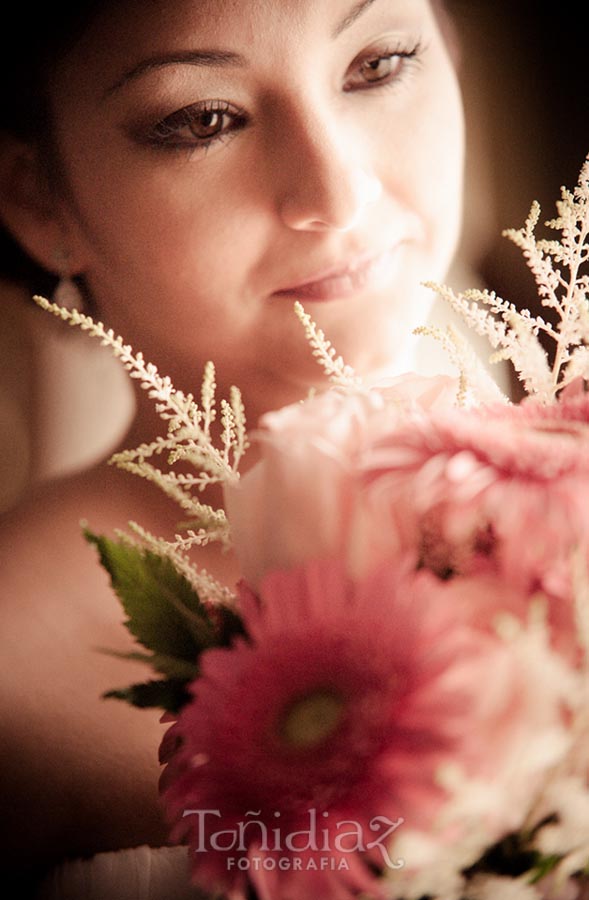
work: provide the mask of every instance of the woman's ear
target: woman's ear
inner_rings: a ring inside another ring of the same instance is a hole
[[[62,261],[64,249],[71,253],[68,243],[68,237],[60,211],[60,204],[51,191],[40,161],[40,151],[24,142],[3,134],[0,140],[0,221],[31,258],[48,271],[60,274],[60,253]],[[69,275],[81,270],[81,261],[69,257]]]

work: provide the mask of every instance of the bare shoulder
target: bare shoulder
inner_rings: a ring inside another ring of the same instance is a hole
[[[123,614],[105,573],[97,563],[96,552],[83,538],[81,520],[87,518],[93,530],[106,534],[127,523],[128,502],[117,475],[109,471],[96,471],[44,487],[19,508],[4,517],[0,525],[0,711],[3,735],[0,747],[0,770],[5,834],[11,835],[14,846],[2,842],[11,857],[47,863],[58,857],[163,840],[157,800],[157,748],[163,731],[158,712],[135,710],[118,701],[101,699],[103,692],[150,676],[141,666],[102,654],[98,648],[132,649],[134,644],[122,626]]]

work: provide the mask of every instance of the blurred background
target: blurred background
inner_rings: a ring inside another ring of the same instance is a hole
[[[582,2],[546,4],[500,0],[446,0],[458,34],[460,76],[464,92],[468,133],[464,237],[450,285],[458,289],[484,284],[520,307],[538,308],[534,283],[519,250],[500,235],[504,228],[522,226],[534,198],[541,203],[545,219],[553,216],[561,185],[574,186],[584,158],[589,151],[588,78],[583,41]],[[0,512],[15,505],[36,482],[82,468],[106,456],[123,435],[132,416],[133,401],[126,377],[109,352],[33,307],[26,289],[0,280]]]
[[[517,248],[500,235],[504,228],[522,226],[534,198],[540,202],[543,212],[542,221],[553,217],[561,186],[574,187],[589,147],[589,125],[587,51],[582,40],[585,3],[566,0],[560,4],[499,0],[446,0],[459,32],[461,48],[460,74],[466,103],[468,146],[466,223],[463,250],[475,263],[485,281],[519,306],[538,307],[534,284]]]

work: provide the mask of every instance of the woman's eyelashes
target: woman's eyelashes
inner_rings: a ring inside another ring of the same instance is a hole
[[[217,141],[227,140],[230,136],[247,125],[247,118],[244,111],[225,101],[214,100],[195,103],[185,107],[160,120],[148,133],[148,142],[156,146],[172,148],[200,148],[205,149]]]
[[[399,83],[415,65],[421,63],[424,49],[420,39],[409,45],[397,46],[380,49],[372,49],[362,54],[354,60],[347,73],[343,88],[347,92],[368,90]]]
[[[217,142],[227,142],[249,124],[249,118],[244,110],[224,100],[217,99],[202,101],[188,105],[163,118],[141,135],[141,140],[158,149],[205,151]],[[412,66],[420,62],[424,51],[420,40],[408,45],[371,49],[358,56],[346,71],[342,89],[346,93],[374,90],[399,83],[408,73]]]

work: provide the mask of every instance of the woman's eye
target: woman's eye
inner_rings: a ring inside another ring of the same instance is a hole
[[[404,74],[408,64],[417,60],[420,54],[420,45],[416,44],[412,49],[388,51],[365,56],[354,63],[346,80],[344,87],[345,91],[368,89],[374,86],[388,84],[399,80]]]
[[[226,103],[219,101],[215,101],[204,104],[195,104],[184,108],[174,113],[157,123],[149,135],[150,142],[169,147],[207,147],[215,141],[225,139],[245,125],[245,117],[242,111]]]
[[[402,66],[403,61],[401,57],[395,54],[390,56],[380,57],[362,62],[360,68],[360,72],[364,81],[373,83],[384,80],[398,73]]]

